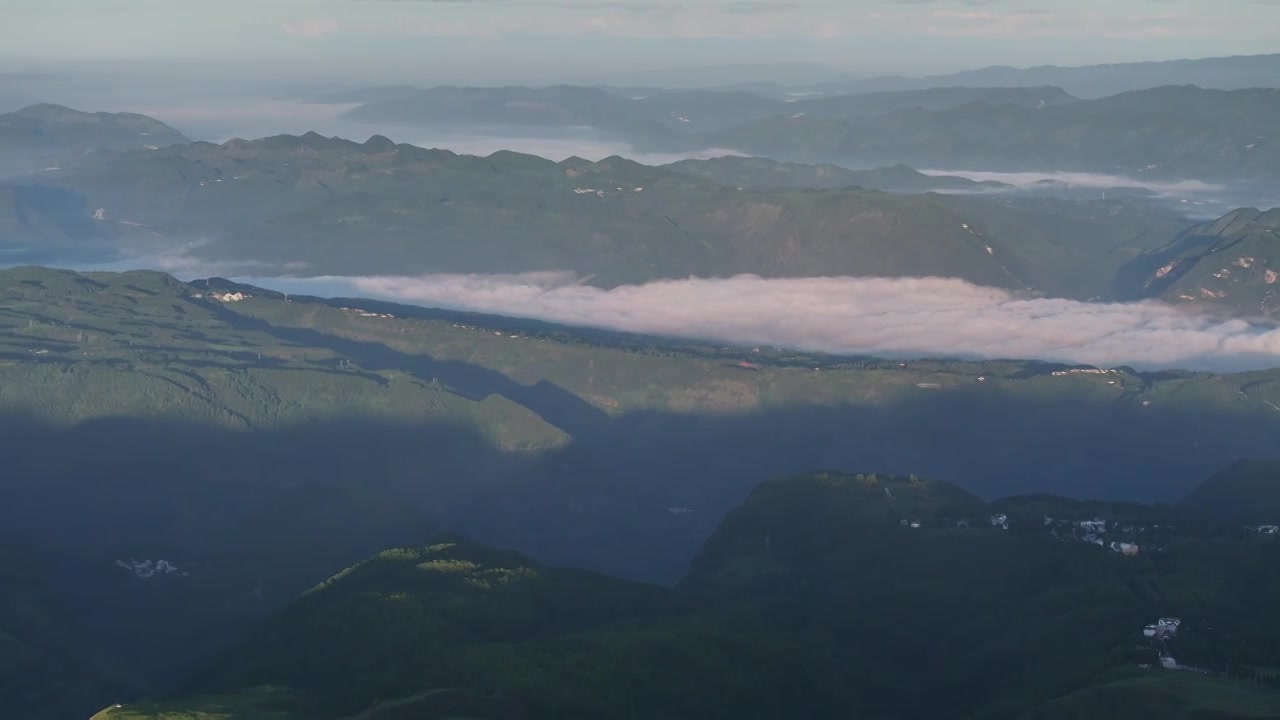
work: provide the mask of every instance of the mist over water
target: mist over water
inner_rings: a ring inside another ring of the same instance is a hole
[[[1273,322],[1218,318],[1189,312],[1155,301],[1125,304],[1020,297],[1005,291],[947,278],[862,278],[840,277],[769,279],[746,275],[729,278],[671,280],[605,289],[584,285],[573,274],[552,272],[511,275],[448,274],[408,277],[241,278],[242,282],[299,294],[366,297],[427,306],[529,318],[570,325],[745,345],[766,345],[838,354],[869,354],[891,357],[1019,358],[1107,366],[1129,365],[1142,369],[1250,370],[1280,366],[1280,326]]]

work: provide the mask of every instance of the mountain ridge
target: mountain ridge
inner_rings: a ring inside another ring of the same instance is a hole
[[[1257,581],[1248,572],[1280,551],[1273,539],[1232,533],[1179,516],[1175,530],[1157,531],[1169,519],[1158,509],[1130,506],[1119,519],[1096,516],[1083,504],[1056,499],[1059,518],[1040,521],[1044,497],[1020,510],[1020,498],[1005,499],[1002,513],[947,483],[872,474],[811,473],[768,481],[728,515],[676,590],[619,584],[602,576],[542,566],[517,554],[486,549],[455,537],[382,553],[333,577],[273,618],[190,687],[191,692],[243,695],[247,688],[272,686],[297,699],[274,705],[284,716],[343,717],[365,708],[415,706],[416,717],[447,717],[428,701],[441,687],[464,693],[473,708],[492,698],[479,717],[588,717],[608,713],[640,717],[658,709],[673,717],[781,717],[783,712],[821,713],[837,706],[873,717],[930,717],[943,702],[959,717],[1020,718],[1044,705],[1061,714],[1077,694],[1142,677],[1176,686],[1177,670],[1142,670],[1174,652],[1186,663],[1215,664],[1206,686],[1239,694],[1222,698],[1187,688],[1187,703],[1216,707],[1226,718],[1262,717],[1248,711],[1280,693],[1222,677],[1222,663],[1267,660],[1266,644],[1236,645],[1237,632],[1268,638],[1280,630],[1266,615],[1266,601],[1227,602],[1232,590]],[[989,635],[988,629],[1010,626],[1055,644],[1055,658]],[[1158,614],[1183,616],[1171,637],[1140,643],[1144,621]],[[1094,546],[1093,534],[1111,531],[1117,539],[1143,536],[1137,554]],[[1184,561],[1232,560],[1213,570],[1180,570],[1158,558],[1164,552]],[[1230,587],[1195,600],[1194,583],[1210,576]],[[1012,693],[994,677],[1019,665],[1020,691]],[[1087,616],[1095,625],[1089,632],[1063,635],[1062,630]],[[754,671],[742,676],[727,650],[750,662]],[[932,694],[910,696],[913,680],[930,686]],[[947,647],[947,662],[929,661],[940,642]],[[105,718],[152,717],[126,708]],[[1088,596],[1100,601],[1093,612],[1076,604]],[[1130,691],[1127,703],[1159,703]],[[529,602],[555,611],[528,616]],[[941,574],[970,582],[938,585]],[[931,670],[904,679],[923,660]],[[856,637],[859,645],[835,650]]]
[[[158,147],[190,141],[181,133],[153,118],[137,113],[89,113],[50,103],[29,105],[13,112],[0,114],[0,177],[40,172],[52,164],[62,165],[81,161],[86,153],[103,150],[116,150],[145,146]]]
[[[1082,202],[1011,196],[889,194],[855,187],[817,190],[768,178],[824,172],[754,161],[728,173],[716,168],[733,160],[651,168],[616,156],[593,162],[572,158],[559,162],[503,150],[483,158],[395,143],[379,134],[362,143],[310,134],[106,154],[31,182],[0,185],[0,222],[2,246],[16,262],[46,262],[53,258],[117,258],[180,251],[202,261],[240,263],[304,274],[503,273],[569,270],[604,287],[691,276],[951,276],[977,284],[1085,299],[1106,295],[1115,265],[1186,228],[1180,212],[1135,199]],[[850,176],[891,186],[980,188],[957,178],[926,179],[902,167]],[[739,190],[735,183],[753,178],[775,190]],[[1052,206],[1053,221],[1022,206]]]

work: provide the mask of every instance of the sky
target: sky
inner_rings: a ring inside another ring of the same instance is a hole
[[[859,74],[944,72],[991,65],[1083,64],[1279,52],[1280,0],[217,0],[3,0],[5,21],[0,24],[0,53],[9,61],[152,59],[259,63],[269,59],[274,67],[344,67],[356,73],[379,69],[396,78],[489,75],[514,81],[534,81],[555,75],[567,81],[596,79],[602,72],[619,81],[632,72],[639,81],[646,71],[711,65],[821,63]]]

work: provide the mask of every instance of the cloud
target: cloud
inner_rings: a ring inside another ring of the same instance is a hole
[[[334,20],[316,19],[310,19],[285,24],[282,28],[286,34],[307,37],[318,37],[328,35],[339,31],[342,27],[340,23]]]
[[[1185,312],[1163,303],[1108,304],[1019,297],[1008,292],[945,278],[818,278],[764,279],[756,276],[662,281],[607,290],[585,285],[569,273],[536,273],[517,275],[434,275],[422,277],[332,277],[296,280],[251,280],[258,284],[298,292],[359,295],[425,305],[539,319],[564,324],[747,345],[767,345],[840,354],[876,354],[889,357],[934,356],[1037,359],[1108,366],[1229,370],[1280,366],[1280,327],[1273,323],[1218,318]]]
[[[1119,175],[1077,172],[1053,171],[1008,172],[935,169],[923,169],[921,173],[938,176],[959,176],[978,181],[997,181],[1023,188],[1034,187],[1037,183],[1046,182],[1061,183],[1074,188],[1137,188],[1146,189],[1161,195],[1172,196],[1218,192],[1226,188],[1222,185],[1196,180],[1156,181]]]
[[[704,159],[728,156],[742,156],[741,152],[725,148],[707,148],[695,151],[661,153],[641,152],[629,143],[621,142],[599,133],[578,133],[574,136],[499,136],[438,131],[429,135],[419,135],[408,138],[408,142],[419,147],[445,149],[461,154],[484,157],[503,150],[533,155],[558,162],[573,157],[596,161],[612,156],[621,156],[643,165],[661,165],[687,159]]]

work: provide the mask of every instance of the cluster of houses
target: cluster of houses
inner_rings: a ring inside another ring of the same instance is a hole
[[[1164,617],[1158,619],[1156,623],[1147,625],[1143,628],[1143,633],[1145,637],[1159,640],[1163,640],[1175,637],[1182,621],[1178,618]]]
[[[1108,531],[1108,521],[1098,518],[1087,520],[1060,520],[1045,515],[1043,524],[1050,527],[1050,533],[1059,540],[1073,540],[1107,548],[1115,552],[1128,556],[1138,555],[1140,549],[1139,545],[1131,542],[1115,540],[1108,542],[1104,537]],[[1129,535],[1145,532],[1146,526],[1122,525],[1112,525],[1110,529]]]
[[[1111,375],[1120,374],[1118,370],[1111,369],[1091,368],[1074,368],[1063,370],[1059,370],[1051,372],[1051,376],[1064,376],[1088,374],[1103,375]]]
[[[355,314],[361,317],[394,318],[394,315],[387,313],[376,313],[357,308],[353,308],[341,307],[340,310],[346,312]]]
[[[131,573],[137,578],[146,579],[159,575],[168,575],[176,573],[181,576],[189,576],[189,572],[181,570],[178,566],[162,559],[156,561],[146,560],[140,561],[131,559],[128,561],[116,560],[115,565],[120,568]]]
[[[233,292],[221,293],[215,292],[210,294],[213,299],[222,302],[238,302],[252,297],[252,295],[240,292]]]
[[[1143,629],[1144,637],[1156,644],[1159,654],[1159,666],[1164,669],[1198,672],[1206,672],[1202,669],[1180,664],[1173,656],[1169,654],[1164,642],[1176,637],[1181,624],[1181,619],[1173,617],[1161,617],[1155,623],[1146,625]],[[1147,664],[1141,667],[1149,667]]]
[[[603,197],[606,193],[606,191],[588,187],[576,187],[573,192],[580,195],[586,195],[593,194],[599,197]],[[633,192],[643,192],[644,188],[642,187],[635,187],[630,190]],[[617,187],[616,192],[623,192],[625,188]]]
[[[1255,527],[1249,528],[1252,531],[1261,534],[1265,534],[1269,535],[1280,534],[1280,525],[1269,524],[1267,525],[1260,525]]]
[[[1136,543],[1120,540],[1106,541],[1104,537],[1108,530],[1108,521],[1098,518],[1087,520],[1058,520],[1045,515],[1044,525],[1050,527],[1050,534],[1059,540],[1066,541],[1078,541],[1106,548],[1126,556],[1137,556],[1141,547]],[[990,527],[1005,530],[1009,529],[1010,519],[1007,513],[994,513],[987,518]],[[1112,525],[1111,530],[1131,536],[1146,531],[1146,526],[1121,525]],[[921,521],[902,517],[899,522],[902,527],[921,528]],[[972,528],[971,519],[963,518],[955,522],[955,528]]]

